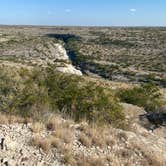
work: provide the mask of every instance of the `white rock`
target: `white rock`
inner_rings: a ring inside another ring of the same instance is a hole
[[[5,145],[7,149],[8,150],[15,151],[19,146],[19,144],[17,142],[13,141],[9,138],[5,138]]]
[[[67,65],[64,66],[66,67],[57,67],[57,70],[61,72],[66,73],[78,75],[80,75],[81,77],[82,73],[82,72],[78,70],[73,66],[71,64],[67,64]]]
[[[55,57],[56,59],[70,61],[66,51],[64,47],[60,44],[56,44],[54,45],[56,49],[55,52]],[[65,64],[65,66],[63,67],[57,67],[57,70],[61,72],[66,73],[78,75],[80,75],[81,77],[82,73],[81,71],[76,69],[73,65],[69,64]]]
[[[16,166],[17,164],[15,160],[9,159],[8,162],[8,166]]]

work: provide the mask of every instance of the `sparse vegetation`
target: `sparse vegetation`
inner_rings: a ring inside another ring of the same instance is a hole
[[[150,84],[144,84],[139,87],[135,87],[131,89],[120,90],[118,94],[122,102],[124,102],[140,106],[140,107],[144,107],[147,112],[154,112],[159,111],[163,104],[162,99],[162,95],[160,93],[159,88],[152,83],[148,83]]]
[[[90,122],[103,123],[107,123],[116,125],[120,125],[123,120],[123,114],[120,106],[117,99],[111,90],[98,86],[91,82],[87,83],[82,79],[77,76],[70,76],[58,73],[53,70],[53,68],[49,68],[46,70],[41,69],[32,71],[27,71],[23,70],[19,76],[19,80],[13,80],[9,73],[6,73],[1,81],[1,94],[2,106],[5,106],[1,109],[5,112],[9,112],[12,114],[16,113],[21,115],[24,117],[35,117],[37,120],[44,111],[49,111],[58,112],[64,115],[69,116],[73,118],[77,121],[86,118]],[[48,126],[50,128],[52,127]]]
[[[113,28],[103,27],[99,28],[66,27],[6,27],[0,27],[1,32],[0,38],[0,129],[2,133],[1,146],[5,143],[4,149],[0,155],[5,156],[11,156],[13,160],[21,161],[40,160],[45,160],[42,164],[47,165],[51,162],[64,165],[79,166],[126,165],[162,165],[165,161],[165,131],[163,127],[155,129],[158,131],[152,133],[147,131],[144,125],[140,125],[141,120],[138,120],[139,115],[148,112],[165,111],[165,99],[166,75],[165,50],[166,28]],[[70,73],[78,73],[80,69],[84,75],[80,76],[58,72],[58,67],[60,71]],[[146,118],[144,123],[151,123]],[[66,52],[67,51],[69,58],[67,57]]]
[[[43,127],[43,124],[38,122],[36,122],[32,125],[31,130],[35,133],[40,133]]]
[[[82,154],[80,154],[75,157],[77,162],[77,165],[80,166],[85,166],[83,165],[90,166],[99,166],[104,165],[106,160],[104,159],[106,158],[99,156],[101,157],[95,157],[91,156],[87,157]]]
[[[36,136],[32,139],[32,143],[31,141],[32,145],[39,147],[37,148],[42,148],[44,152],[48,153],[48,152],[51,148],[51,143],[49,139],[47,139],[37,136]]]
[[[90,147],[92,145],[92,141],[91,138],[90,138],[86,135],[83,133],[79,136],[79,142],[80,140],[81,144],[87,147]]]

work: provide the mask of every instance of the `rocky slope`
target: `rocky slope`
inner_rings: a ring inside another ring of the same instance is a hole
[[[26,125],[18,123],[10,124],[5,125],[5,124],[0,125],[0,157],[1,165],[16,166],[39,166],[82,165],[104,165],[108,166],[111,165],[115,166],[120,165],[132,165],[141,166],[143,165],[166,166],[166,128],[160,128],[152,132],[147,130],[140,125],[136,116],[144,112],[141,108],[130,105],[123,104],[123,107],[130,112],[130,110],[135,110],[135,114],[128,113],[127,118],[131,121],[130,131],[126,131],[117,129],[111,127],[103,130],[92,128],[85,123],[76,124],[71,121],[65,120],[59,117],[55,117],[54,121],[47,123],[46,127],[42,126],[38,126],[30,123]],[[42,144],[38,143],[41,138]],[[88,132],[90,136],[85,136]],[[32,140],[35,138],[34,143]]]
[[[15,62],[15,66],[21,66],[23,65],[29,67],[35,67],[40,66],[45,67],[49,65],[47,64],[51,64],[56,65],[57,69],[58,70],[62,72],[79,75],[83,74],[73,66],[70,60],[64,47],[62,42],[43,36],[20,35],[12,34],[14,35],[5,34],[1,34],[0,37],[0,63],[3,64],[11,65]]]

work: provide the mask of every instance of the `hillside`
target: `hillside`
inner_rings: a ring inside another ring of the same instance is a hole
[[[0,157],[1,165],[16,166],[14,165],[41,166],[49,165],[94,166],[110,165],[115,166],[133,165],[140,166],[166,166],[166,130],[165,126],[166,98],[166,28],[132,28],[86,27],[52,27],[18,26],[0,26],[0,149]],[[152,115],[154,118],[151,122],[148,118],[141,119],[139,115]],[[163,120],[162,123],[154,119],[158,114],[155,112],[160,113],[159,118]]]
[[[16,117],[12,117],[10,124],[1,124],[0,128],[1,138],[4,138],[3,149],[1,146],[0,156],[1,164],[12,166],[16,165],[23,165],[27,166],[32,165],[56,166],[67,165],[77,165],[82,166],[86,165],[90,166],[113,165],[130,165],[143,166],[152,165],[156,166],[160,165],[164,166],[166,162],[165,146],[166,142],[164,138],[165,134],[165,129],[157,130],[153,133],[149,132],[136,123],[132,123],[134,131],[126,131],[110,127],[103,129],[89,126],[86,122],[76,124],[70,120],[65,120],[57,116],[51,116],[43,123],[29,123],[26,125],[21,123],[21,120]],[[130,105],[129,107],[138,112],[143,110]],[[5,122],[1,115],[1,122],[7,123],[7,117]]]
[[[146,82],[151,80],[160,85],[165,86],[165,78],[166,64],[165,60],[166,30],[165,28],[110,28],[66,27],[1,27],[1,60],[21,61],[33,64],[39,64],[49,62],[56,59],[53,55],[55,51],[53,45],[58,42],[65,44],[66,49],[67,49],[73,64],[80,68],[84,72],[88,74],[92,73],[114,81],[137,82]]]

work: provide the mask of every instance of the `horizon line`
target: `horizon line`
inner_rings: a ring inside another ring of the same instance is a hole
[[[54,25],[38,24],[0,24],[0,26],[13,26],[20,27],[18,26],[27,27],[25,26],[30,27],[101,27],[108,28],[113,27],[117,28],[115,27],[119,28],[117,27],[122,28],[126,28],[124,27],[130,28],[134,27],[135,28],[149,28],[147,27],[151,28],[149,27],[154,28],[166,28],[166,25],[158,25],[160,26],[156,25],[131,25],[133,26],[127,25]]]

